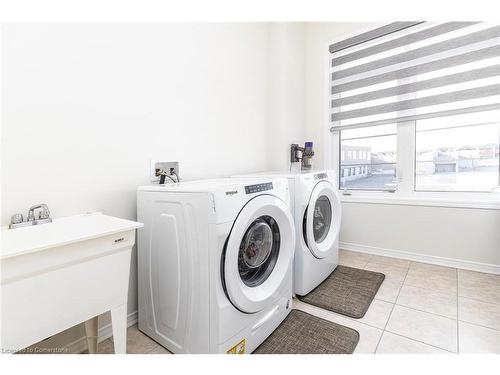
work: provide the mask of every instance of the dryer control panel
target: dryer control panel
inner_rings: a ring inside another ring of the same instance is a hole
[[[265,191],[274,189],[273,188],[273,183],[271,182],[267,183],[263,183],[245,186],[245,190],[246,194],[251,194]]]
[[[315,180],[321,179],[325,179],[328,178],[328,174],[326,173],[319,173],[314,175]]]

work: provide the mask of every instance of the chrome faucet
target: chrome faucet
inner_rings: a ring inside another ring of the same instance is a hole
[[[38,216],[38,220],[50,219],[50,212],[47,205],[42,203],[38,205],[32,206],[29,210],[28,214],[27,221],[31,221],[36,220],[35,217],[35,210],[40,209],[39,215]]]
[[[29,210],[27,220],[23,221],[23,214],[16,214],[11,217],[11,222],[8,229],[12,229],[25,226],[36,225],[53,222],[50,216],[50,212],[47,205],[42,203],[38,205],[32,206]],[[37,219],[35,214],[37,210],[39,210],[38,215]]]

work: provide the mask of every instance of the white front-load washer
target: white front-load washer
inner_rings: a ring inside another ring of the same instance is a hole
[[[288,180],[273,178],[240,180],[232,178],[138,187],[138,220],[145,224],[138,234],[139,329],[174,353],[233,353],[252,352],[272,333],[290,312],[292,293],[292,272],[295,243],[295,229],[289,206]]]
[[[295,173],[287,172],[265,172],[238,176],[234,178],[286,178],[289,182],[291,197],[291,211],[293,215],[296,229],[296,245],[294,267],[294,294],[301,296],[306,295],[325,280],[335,269],[338,263],[339,236],[341,221],[341,204],[337,184],[336,173],[331,170],[319,170],[317,171],[303,171]]]

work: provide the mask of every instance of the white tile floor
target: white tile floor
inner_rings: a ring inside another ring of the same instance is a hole
[[[383,272],[386,278],[365,316],[358,320],[350,318],[295,301],[295,307],[326,319],[358,330],[360,334],[360,342],[354,353],[500,353],[500,275],[494,275],[420,263],[341,250],[339,263],[348,266]]]
[[[306,304],[298,300],[294,300],[294,307],[325,319],[356,329],[360,334],[360,341],[354,353],[377,353],[385,354],[408,353],[500,353],[500,276],[419,263],[398,259],[375,256],[341,250],[339,263],[348,266],[383,272],[386,278],[365,316],[361,319],[354,319]],[[134,328],[130,328],[128,352],[166,352],[163,348],[155,346],[152,350],[148,345],[152,341]],[[101,347],[100,352],[112,352],[112,341],[108,340]]]
[[[137,329],[137,325],[128,328],[127,335],[127,354],[171,354],[168,350],[163,347]],[[98,345],[98,354],[113,354],[114,352],[112,337],[106,340],[105,340]]]
[[[365,316],[361,319],[354,319],[294,300],[294,307],[320,317],[357,330],[360,334],[360,340],[354,353],[381,353],[385,354],[408,353],[500,353],[500,276],[419,263],[398,259],[375,256],[341,250],[339,263],[348,266],[367,269],[384,273],[386,278]],[[138,330],[136,325],[128,329],[127,353],[168,353],[168,351]],[[99,353],[113,353],[113,343],[111,338],[99,344]]]

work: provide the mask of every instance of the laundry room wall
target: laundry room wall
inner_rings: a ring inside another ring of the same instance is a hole
[[[440,262],[452,266],[477,267],[487,271],[500,270],[500,210],[494,210],[448,207],[441,207],[377,204],[358,202],[344,202],[340,238],[342,247],[348,249],[397,256],[404,256],[425,261]],[[315,141],[315,164],[327,168],[325,146],[330,136],[327,124],[326,113],[328,102],[328,78],[327,69],[329,44],[380,26],[382,23],[307,23],[305,27],[305,137]]]
[[[340,239],[343,248],[389,255],[436,263],[454,267],[475,269],[487,272],[500,272],[500,211],[496,209],[476,209],[470,208],[358,203],[344,203]]]
[[[207,178],[284,167],[283,143],[291,140],[302,141],[303,75],[303,25],[257,23],[217,24],[4,24],[2,36],[2,166],[1,179],[2,226],[8,224],[12,213],[26,213],[30,205],[43,202],[48,205],[54,218],[91,211],[132,219],[136,218],[136,186],[150,183],[149,159],[180,162],[181,177],[187,179]],[[46,345],[72,344],[75,349],[82,343],[83,330],[79,327],[49,340]],[[134,255],[131,272],[129,303],[130,314],[137,310],[136,267]],[[289,133],[273,130],[275,122],[283,130],[287,124]],[[105,316],[101,321],[102,326],[110,322]]]
[[[269,49],[270,25],[263,24],[6,24],[3,33],[3,95],[2,180],[2,224],[7,224],[12,213],[25,212],[32,203],[47,202],[54,217],[95,210],[127,218],[135,218],[135,190],[137,185],[149,183],[149,161],[151,157],[167,161],[179,160],[182,178],[189,179],[221,176],[267,167],[269,103]]]
[[[305,23],[272,23],[271,27],[270,42],[270,70],[271,74],[270,85],[270,98],[269,102],[270,114],[270,127],[268,157],[268,170],[286,170],[290,165],[290,143],[303,144],[305,139],[304,115],[305,93],[304,89],[305,83],[304,71],[305,67]]]

